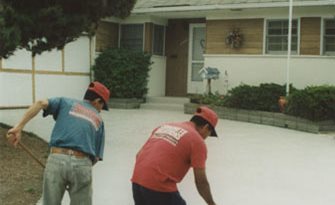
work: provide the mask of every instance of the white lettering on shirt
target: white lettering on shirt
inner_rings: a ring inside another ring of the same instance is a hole
[[[162,139],[166,141],[175,146],[177,145],[179,141],[188,131],[182,128],[169,125],[163,125],[154,132],[153,137],[153,138],[157,138]]]
[[[90,110],[82,105],[81,106],[79,103],[74,106],[74,108],[73,106],[69,113],[70,115],[75,116],[88,121],[93,125],[96,131],[98,130],[99,126],[102,121],[102,120],[94,111]]]

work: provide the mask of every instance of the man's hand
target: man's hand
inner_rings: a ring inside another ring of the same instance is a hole
[[[7,133],[6,136],[9,143],[15,147],[17,147],[17,145],[20,141],[21,139],[22,131],[21,129],[17,127],[15,127],[11,128]]]
[[[194,170],[195,183],[198,191],[201,196],[206,202],[209,205],[216,205],[214,201],[211,193],[209,184],[207,179],[206,172],[204,168],[196,168],[192,169]]]
[[[22,131],[27,122],[28,122],[38,114],[40,110],[45,109],[48,107],[48,100],[46,99],[44,100],[40,100],[36,101],[33,105],[30,106],[24,115],[19,123],[7,132],[7,139],[11,145],[12,144],[15,148],[19,142],[20,142],[21,138]]]

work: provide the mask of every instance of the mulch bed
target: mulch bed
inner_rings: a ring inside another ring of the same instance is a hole
[[[26,153],[23,149],[18,146],[16,149],[6,142],[5,135],[9,127],[0,123],[0,205],[35,205],[41,197],[42,190],[43,168]],[[31,133],[23,133],[21,142],[27,147],[45,164],[48,154],[48,144],[37,136]]]

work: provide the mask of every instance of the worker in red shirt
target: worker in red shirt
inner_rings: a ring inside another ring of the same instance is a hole
[[[207,107],[203,106],[198,108],[190,121],[175,123],[170,123],[164,124],[154,129],[150,137],[138,153],[136,157],[136,162],[131,181],[133,186],[133,196],[135,205],[186,205],[186,203],[179,193],[176,184],[182,180],[188,171],[190,167],[193,167],[195,182],[198,192],[208,205],[215,205],[210,189],[209,183],[207,179],[205,166],[207,157],[207,149],[204,140],[209,136],[217,136],[215,129],[218,119],[217,114],[212,110]]]

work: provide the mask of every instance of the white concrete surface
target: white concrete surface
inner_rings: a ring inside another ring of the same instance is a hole
[[[221,137],[207,139],[208,153],[207,171],[214,198],[218,205],[330,205],[335,204],[335,196],[333,192],[335,187],[335,134],[313,134],[269,126],[224,120],[219,120],[217,131]],[[97,164],[94,168],[94,205],[104,205],[108,204],[133,205],[130,179],[136,154],[148,137],[152,129],[163,122],[188,120],[191,116],[174,111],[140,110],[114,110],[102,113],[106,126],[106,141],[104,161]],[[189,205],[206,205],[197,192],[193,180],[193,175],[190,171],[183,181],[179,184],[180,192]],[[52,119],[42,120],[39,116],[27,128],[34,130],[43,138],[48,139],[52,124]],[[0,114],[0,122],[12,123],[23,112],[3,110]],[[64,197],[63,204],[69,204],[68,196]]]

